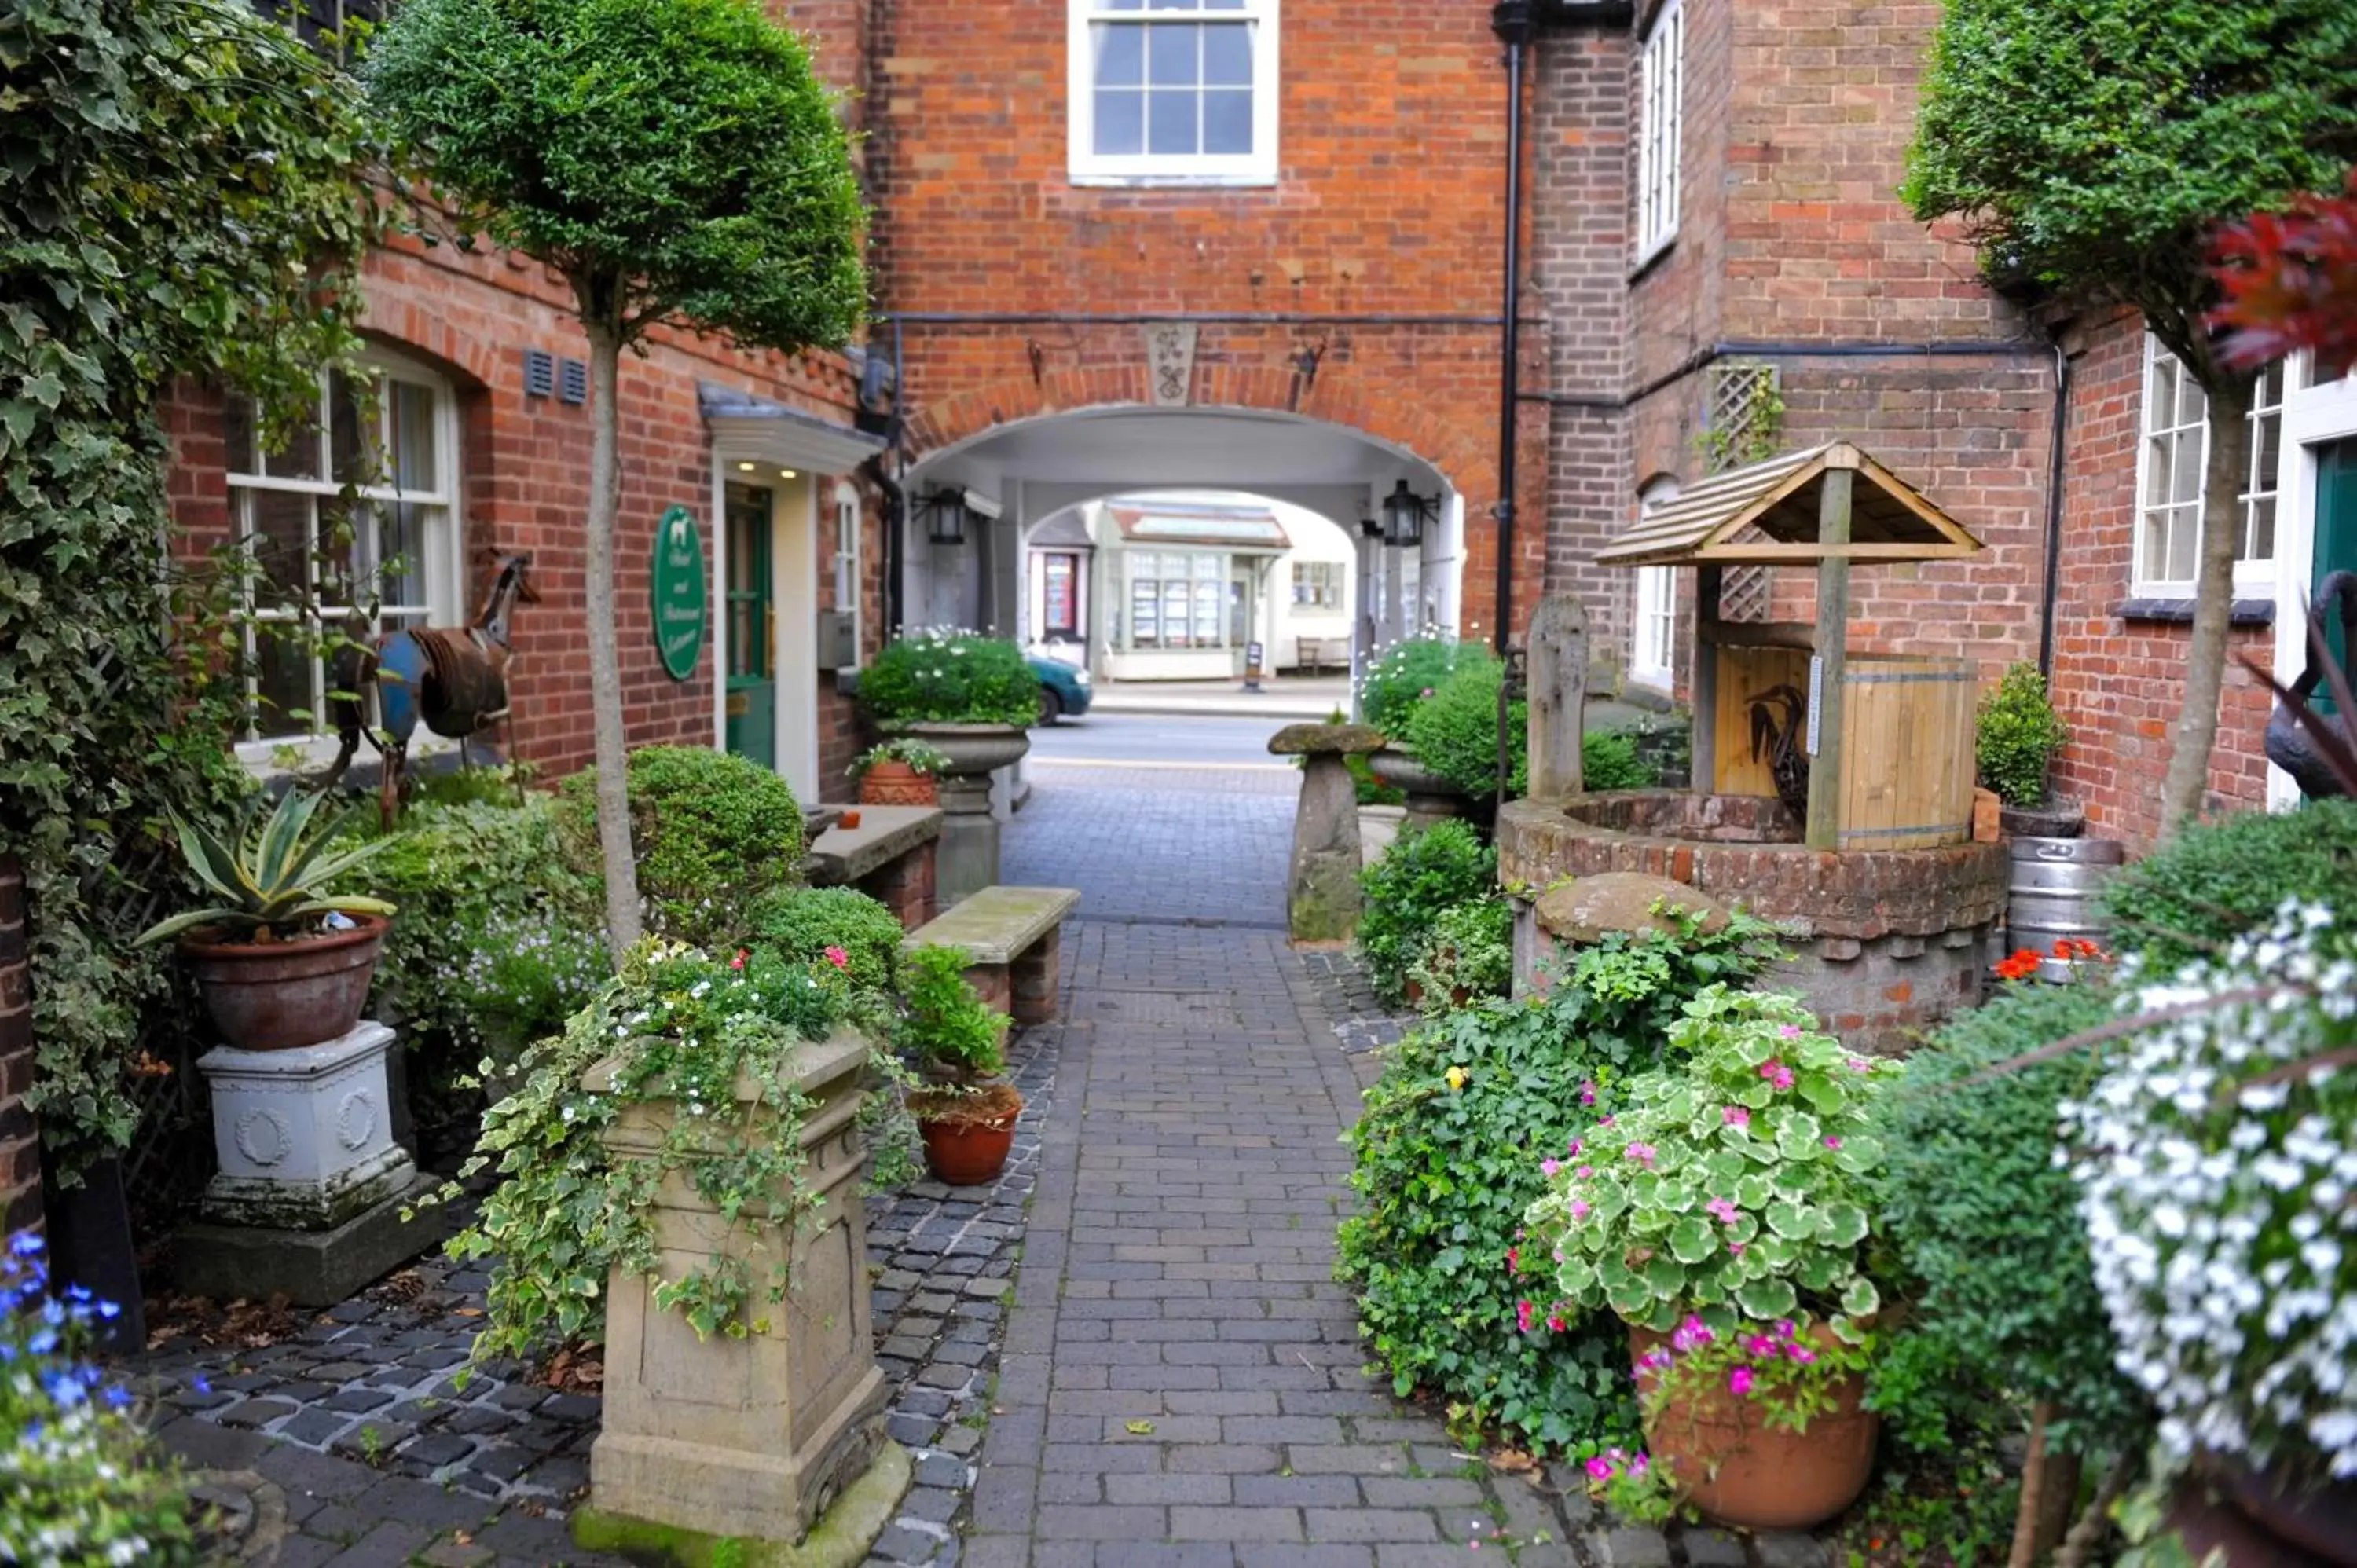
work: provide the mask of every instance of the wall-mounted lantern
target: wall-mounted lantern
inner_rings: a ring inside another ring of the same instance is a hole
[[[935,544],[954,546],[964,542],[966,532],[965,492],[962,489],[938,489],[920,497],[919,510],[925,516],[929,541]]]
[[[1383,503],[1383,539],[1385,545],[1395,548],[1415,548],[1421,545],[1426,522],[1437,521],[1440,497],[1425,498],[1413,494],[1408,481],[1402,478]]]

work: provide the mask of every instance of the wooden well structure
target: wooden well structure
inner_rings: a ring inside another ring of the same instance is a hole
[[[1808,776],[1804,840],[1819,850],[1931,849],[1970,840],[1978,672],[1975,661],[1866,651],[1847,647],[1851,567],[1960,558],[1983,548],[1967,531],[1851,443],[1834,442],[1712,477],[1646,516],[1597,558],[1611,565],[1692,567],[1697,571],[1692,668],[1694,790],[1704,795],[1777,794],[1756,708],[1764,702],[1769,732],[1799,694]],[[1722,619],[1722,575],[1728,566],[1815,567],[1814,625]]]

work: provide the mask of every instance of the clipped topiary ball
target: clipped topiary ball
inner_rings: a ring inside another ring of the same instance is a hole
[[[653,746],[636,751],[630,757],[628,785],[639,881],[652,928],[662,933],[706,946],[729,945],[742,940],[754,902],[774,889],[801,885],[805,831],[798,801],[784,778],[741,757],[701,747]],[[596,775],[592,767],[566,779],[559,794],[558,833],[568,862],[585,875],[602,876],[597,833]]]

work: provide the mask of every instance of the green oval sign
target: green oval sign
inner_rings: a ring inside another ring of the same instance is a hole
[[[684,682],[693,675],[700,660],[706,627],[707,585],[700,528],[691,509],[676,504],[666,510],[656,531],[651,558],[651,588],[653,631],[662,664],[673,680]]]

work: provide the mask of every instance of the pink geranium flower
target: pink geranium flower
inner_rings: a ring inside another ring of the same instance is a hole
[[[1792,1025],[1787,1024],[1780,1026],[1779,1034],[1787,1040],[1799,1038],[1802,1033],[1799,1027]]]
[[[1614,1466],[1609,1459],[1600,1455],[1585,1461],[1585,1468],[1591,1477],[1598,1481],[1610,1479],[1615,1473]]]
[[[1590,1207],[1586,1201],[1575,1199],[1569,1206],[1569,1213],[1575,1220],[1584,1219],[1590,1211]]]
[[[1724,1125],[1738,1126],[1748,1126],[1750,1120],[1750,1112],[1747,1108],[1738,1105],[1729,1105],[1722,1108],[1722,1122]]]
[[[1547,1327],[1552,1331],[1557,1333],[1565,1332],[1566,1328],[1566,1319],[1559,1316],[1550,1316],[1547,1320]]]
[[[1706,1205],[1706,1211],[1724,1224],[1732,1225],[1738,1219],[1739,1211],[1732,1202],[1724,1198],[1715,1198]]]
[[[1510,1273],[1519,1273],[1519,1247],[1511,1247],[1507,1250],[1506,1256]]]
[[[1574,1137],[1569,1142],[1566,1153],[1572,1156],[1577,1156],[1582,1151],[1582,1140]]]
[[[1780,1090],[1790,1089],[1794,1081],[1794,1076],[1790,1069],[1778,1058],[1771,1058],[1759,1068],[1759,1075],[1771,1083],[1772,1087]]]
[[[1672,1345],[1680,1353],[1686,1353],[1715,1339],[1715,1332],[1697,1316],[1691,1315],[1672,1334]]]
[[[1592,1080],[1583,1080],[1580,1089],[1580,1103],[1584,1106],[1591,1106],[1596,1102],[1598,1089]]]
[[[1654,1146],[1642,1143],[1632,1143],[1626,1147],[1626,1157],[1638,1162],[1649,1169],[1652,1167],[1657,1153]]]
[[[1529,1333],[1533,1327],[1534,1311],[1533,1304],[1527,1300],[1520,1300],[1517,1305],[1517,1317],[1519,1331],[1525,1334]]]
[[[1738,1367],[1729,1373],[1728,1386],[1731,1392],[1741,1397],[1749,1397],[1753,1390],[1754,1374],[1751,1369],[1747,1367]]]
[[[1541,1168],[1544,1176],[1549,1178],[1554,1177],[1561,1168],[1560,1162],[1551,1157],[1543,1160]]]
[[[827,961],[839,970],[847,968],[849,957],[846,950],[840,946],[830,945],[823,950],[823,955]]]
[[[1745,1251],[1745,1242],[1730,1240],[1728,1244],[1728,1251],[1731,1255],[1739,1256]]]
[[[1842,1147],[1842,1139],[1837,1135],[1826,1135],[1823,1141],[1827,1149],[1837,1150]]]

